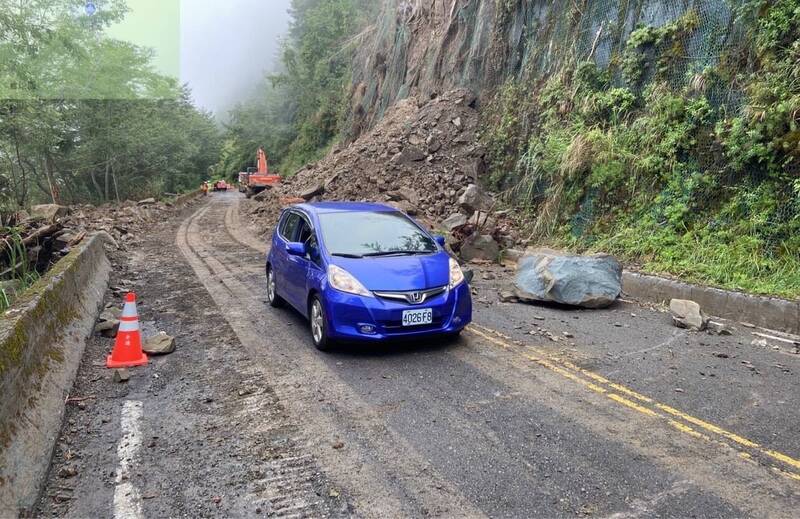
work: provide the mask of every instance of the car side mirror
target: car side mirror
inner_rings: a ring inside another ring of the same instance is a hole
[[[305,257],[308,251],[305,243],[299,242],[290,242],[286,244],[286,250],[289,255],[296,256]]]
[[[438,245],[439,244],[441,247],[445,247],[446,243],[446,239],[444,236],[440,235],[437,235],[433,237]]]
[[[474,277],[474,271],[471,269],[463,269],[463,273],[467,284],[471,284],[472,281]]]

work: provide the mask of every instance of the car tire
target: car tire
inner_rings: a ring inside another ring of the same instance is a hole
[[[326,352],[332,350],[333,342],[328,335],[327,318],[324,307],[319,296],[314,295],[309,306],[309,318],[310,330],[313,344],[318,350]]]
[[[269,305],[274,308],[281,308],[284,304],[284,300],[277,294],[275,276],[272,269],[269,265],[267,268],[267,300]]]

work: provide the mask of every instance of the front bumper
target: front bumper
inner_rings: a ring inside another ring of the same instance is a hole
[[[456,287],[430,299],[419,305],[412,305],[404,302],[376,297],[366,297],[348,294],[329,288],[324,295],[328,325],[328,332],[331,339],[349,341],[376,341],[395,338],[413,338],[454,333],[459,332],[472,321],[472,303],[468,283],[462,283]],[[402,327],[402,311],[429,308],[433,314],[433,324]],[[366,326],[375,328],[373,333],[363,333],[362,328]]]

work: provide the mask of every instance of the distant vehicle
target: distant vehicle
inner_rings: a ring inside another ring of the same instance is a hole
[[[220,191],[227,191],[229,186],[225,180],[220,180],[216,182],[215,182],[213,186],[213,189],[215,192]]]
[[[239,172],[239,190],[245,193],[249,198],[279,183],[281,179],[279,175],[269,172],[268,164],[266,154],[262,148],[259,148],[257,152],[257,168],[248,168],[246,172]]]
[[[411,218],[393,208],[378,204],[339,202],[322,202],[292,206],[284,210],[272,238],[272,245],[266,259],[267,295],[270,306],[277,307],[286,302],[309,320],[313,343],[320,350],[327,350],[337,341],[377,341],[393,338],[417,338],[458,335],[472,319],[472,303],[468,282],[458,263],[444,250],[444,238],[433,236]]]

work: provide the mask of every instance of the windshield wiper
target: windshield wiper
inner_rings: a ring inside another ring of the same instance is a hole
[[[336,257],[340,257],[358,259],[363,258],[363,255],[344,253],[332,253],[331,255]]]
[[[385,251],[375,252],[364,254],[364,257],[391,256],[394,255],[413,255],[430,254],[436,251],[414,250],[400,250],[398,251]]]

